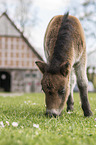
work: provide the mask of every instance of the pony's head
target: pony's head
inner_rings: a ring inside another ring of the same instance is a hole
[[[55,116],[60,115],[62,110],[63,110],[64,104],[65,104],[69,94],[69,78],[70,64],[67,62],[63,64],[61,64],[58,72],[54,72],[54,73],[48,70],[51,70],[49,69],[49,65],[44,62],[39,61],[37,62],[36,63],[40,70],[43,73],[43,77],[41,82],[42,88],[43,92],[44,91],[46,99],[45,98],[46,102],[46,115],[53,116]]]

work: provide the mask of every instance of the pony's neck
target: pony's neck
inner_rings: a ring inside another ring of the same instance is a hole
[[[50,60],[48,65],[48,69],[47,72],[54,74],[61,72],[60,71],[60,66],[63,62],[63,59],[62,61],[55,58],[51,60]]]

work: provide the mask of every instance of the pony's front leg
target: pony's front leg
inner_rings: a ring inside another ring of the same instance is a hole
[[[73,111],[74,109],[74,103],[73,94],[73,90],[75,86],[76,82],[76,78],[73,67],[70,75],[70,94],[67,101],[67,111]]]
[[[74,102],[73,97],[73,93],[70,93],[69,97],[68,95],[67,106],[67,113],[69,111],[73,111],[74,109]]]
[[[78,63],[75,67],[76,74],[77,78],[77,82],[80,93],[81,102],[83,111],[84,111],[84,116],[91,116],[92,114],[92,110],[91,112],[90,105],[88,99],[88,85],[86,84],[88,84],[86,72],[86,65],[84,64],[84,60],[82,61],[79,62],[81,63]]]

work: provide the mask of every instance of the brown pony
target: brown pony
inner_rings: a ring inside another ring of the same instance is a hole
[[[43,91],[45,92],[46,98],[46,114],[50,116],[55,116],[60,115],[63,109],[66,102],[67,100],[67,111],[72,110],[73,110],[74,101],[73,98],[73,90],[75,82],[74,76],[76,76],[73,74],[76,74],[77,82],[80,93],[81,102],[83,111],[84,111],[84,116],[88,116],[92,115],[92,114],[88,100],[87,78],[86,71],[86,48],[84,32],[79,20],[76,17],[72,16],[71,17],[68,13],[63,16],[63,15],[56,16],[52,18],[47,28],[44,41],[45,54],[47,59],[47,63],[39,61],[36,62],[36,63],[40,70],[43,74],[43,78],[41,82]]]

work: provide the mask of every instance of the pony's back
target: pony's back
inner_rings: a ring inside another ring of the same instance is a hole
[[[54,63],[55,65],[57,61],[57,63],[59,66],[62,62],[67,61],[73,65],[81,55],[85,49],[86,48],[85,43],[85,41],[84,32],[79,20],[75,17],[73,16],[69,16],[67,12],[67,14],[63,16],[63,15],[56,16],[52,18],[47,28],[45,36],[44,43],[45,53],[47,60],[52,66],[51,68],[54,68]]]

